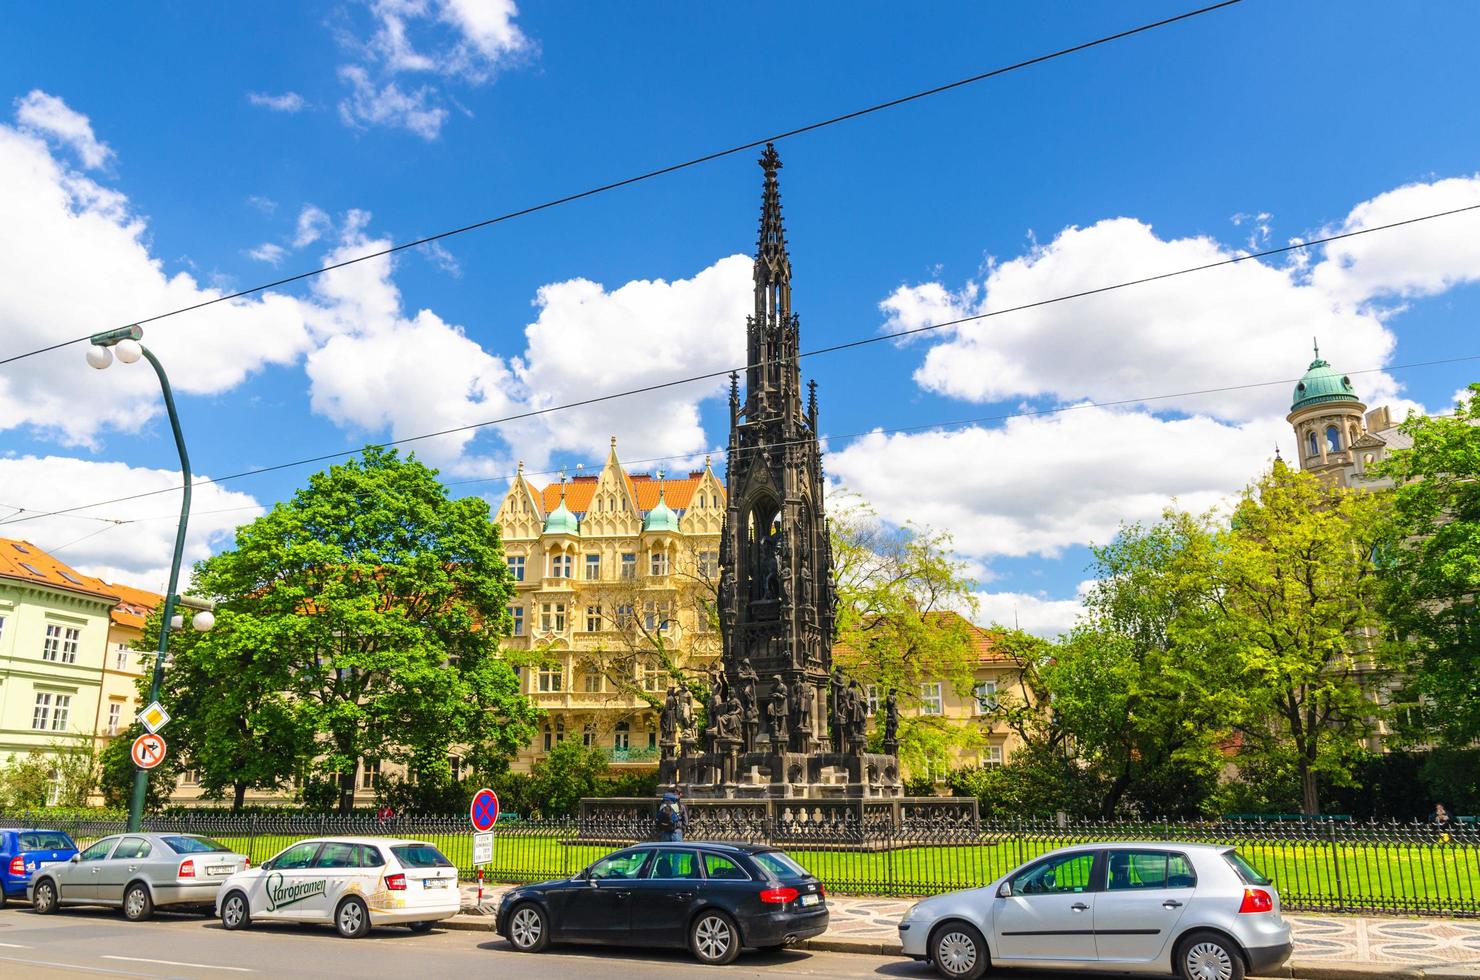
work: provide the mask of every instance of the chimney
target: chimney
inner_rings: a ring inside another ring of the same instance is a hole
[[[1373,433],[1384,431],[1393,427],[1391,422],[1390,411],[1386,405],[1367,412],[1365,419],[1368,432]]]

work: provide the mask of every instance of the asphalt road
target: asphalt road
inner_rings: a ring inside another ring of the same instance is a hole
[[[929,968],[900,958],[841,953],[790,951],[773,954],[746,953],[730,967],[705,969],[681,951],[625,950],[564,946],[536,955],[518,954],[492,933],[436,930],[421,936],[399,928],[376,929],[363,940],[344,940],[328,928],[261,923],[244,932],[226,933],[215,920],[193,915],[162,914],[149,923],[130,924],[112,909],[70,909],[46,918],[13,904],[0,910],[0,975],[9,980],[101,976],[227,980],[233,977],[304,978],[426,980],[465,977],[509,977],[525,980],[585,977],[675,980],[710,974],[728,977],[812,978],[869,977],[925,980],[936,975]],[[1013,973],[1014,980],[1070,980],[1065,974]]]

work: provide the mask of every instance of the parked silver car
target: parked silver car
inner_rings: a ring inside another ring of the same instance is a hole
[[[221,884],[232,874],[249,866],[247,858],[208,838],[190,834],[142,833],[110,836],[97,841],[66,862],[44,864],[32,875],[26,894],[36,913],[51,914],[64,905],[99,905],[120,906],[130,921],[148,920],[157,906],[213,905]]]
[[[1285,962],[1292,950],[1291,929],[1280,914],[1279,896],[1271,882],[1229,846],[1137,842],[1086,845],[1055,850],[1019,868],[986,887],[936,896],[916,904],[898,927],[906,956],[930,961],[948,980],[971,980],[996,967],[1178,974],[1187,980],[1242,980],[1246,973],[1267,971]]]

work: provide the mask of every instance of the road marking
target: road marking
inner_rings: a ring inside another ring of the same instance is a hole
[[[104,959],[174,966],[237,972],[256,972],[250,969],[236,967],[154,959],[113,955],[104,955],[100,958]]]
[[[19,949],[27,949],[32,947],[19,944],[6,943],[0,942],[0,947]]]
[[[58,968],[66,971],[113,976],[140,977],[156,980],[157,974],[135,972],[94,967],[73,963],[25,959],[17,957],[0,957],[0,960],[23,964]]]

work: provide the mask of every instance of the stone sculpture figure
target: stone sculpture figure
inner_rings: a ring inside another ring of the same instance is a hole
[[[849,681],[847,698],[848,704],[847,736],[850,747],[860,746],[866,737],[867,717],[867,704],[856,681]]]
[[[717,740],[736,742],[741,741],[741,712],[739,704],[731,699],[721,703],[717,710],[714,723],[713,732]]]
[[[717,661],[712,665],[709,675],[709,703],[711,710],[728,699],[729,693],[727,679],[725,675],[723,661]]]
[[[895,692],[892,688],[887,695],[885,703],[884,734],[883,741],[884,751],[889,754],[897,753],[899,719],[897,699]]]
[[[843,752],[845,743],[846,707],[844,676],[840,667],[834,667],[830,678],[831,696],[830,714],[831,724],[831,743],[834,752]]]
[[[677,690],[675,686],[669,685],[667,692],[664,705],[660,714],[660,743],[665,746],[676,744],[677,740],[679,719],[679,711]]]
[[[692,695],[686,685],[680,685],[677,692],[677,725],[681,741],[693,737],[695,726],[695,720]]]
[[[793,729],[803,736],[803,751],[808,747],[805,743],[809,741],[812,729],[812,715],[815,702],[815,692],[811,684],[805,682],[798,685],[793,702]]]
[[[767,721],[772,741],[777,743],[782,742],[787,738],[790,709],[789,700],[789,690],[779,674],[773,676],[767,712]]]

